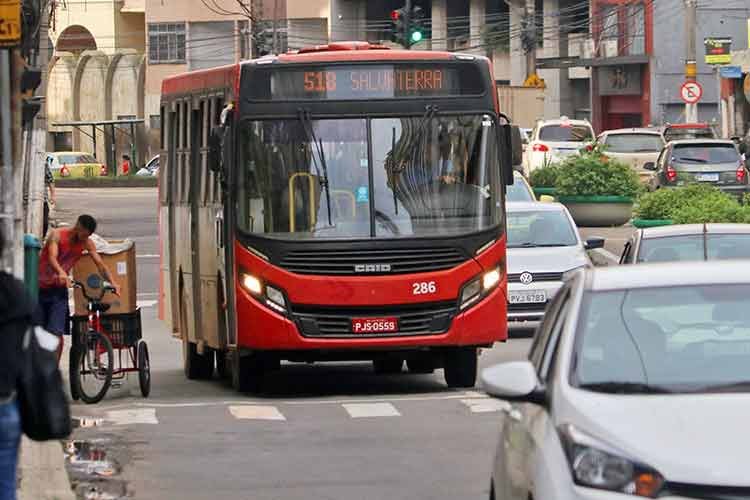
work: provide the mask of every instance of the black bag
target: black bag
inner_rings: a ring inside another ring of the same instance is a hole
[[[72,430],[69,406],[63,388],[62,377],[58,368],[57,349],[56,337],[40,327],[28,327],[24,336],[22,347],[22,357],[17,392],[23,431],[31,440],[42,441],[67,438]]]

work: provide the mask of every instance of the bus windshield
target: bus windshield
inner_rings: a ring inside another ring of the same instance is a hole
[[[501,177],[494,121],[488,115],[437,115],[429,112],[422,117],[262,120],[242,122],[240,128],[240,167],[238,175],[238,225],[242,231],[267,237],[289,239],[352,239],[418,237],[461,235],[495,227],[502,222],[502,202]]]

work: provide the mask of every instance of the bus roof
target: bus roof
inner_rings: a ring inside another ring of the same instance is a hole
[[[198,90],[218,88],[236,88],[241,66],[245,64],[259,64],[280,63],[284,64],[383,60],[388,61],[443,60],[458,58],[479,60],[487,59],[483,56],[467,55],[441,51],[390,49],[384,46],[365,42],[333,42],[328,44],[306,47],[298,51],[274,56],[265,56],[259,59],[245,61],[235,64],[185,73],[164,79],[162,83],[162,94],[183,94]]]

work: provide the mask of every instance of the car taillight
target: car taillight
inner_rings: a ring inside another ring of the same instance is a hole
[[[546,145],[542,144],[534,144],[532,148],[533,151],[536,152],[547,152],[550,150],[549,149]]]
[[[736,176],[737,182],[741,183],[745,182],[747,175],[745,164],[741,161],[736,171]]]
[[[677,172],[672,165],[668,165],[666,169],[666,176],[668,181],[670,182],[674,182],[677,178]]]
[[[107,170],[105,165],[101,165],[100,168],[100,176],[107,176],[108,174]]]
[[[66,177],[69,176],[70,173],[68,168],[65,164],[61,167],[60,174],[62,177]]]

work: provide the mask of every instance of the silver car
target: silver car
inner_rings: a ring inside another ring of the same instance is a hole
[[[483,388],[493,396],[506,400],[493,472],[490,498],[507,500],[554,499],[621,500],[638,497],[672,499],[750,498],[750,475],[747,470],[747,451],[750,447],[747,418],[750,407],[750,310],[747,306],[750,284],[746,263],[735,261],[715,261],[587,269],[574,272],[549,306],[543,323],[536,335],[527,360],[496,365],[482,372]]]
[[[507,203],[507,252],[508,286],[508,327],[513,337],[519,337],[533,332],[543,317],[546,304],[562,285],[563,273],[591,263],[585,250],[603,247],[604,239],[593,238],[583,243],[573,220],[565,207],[558,203]]]

